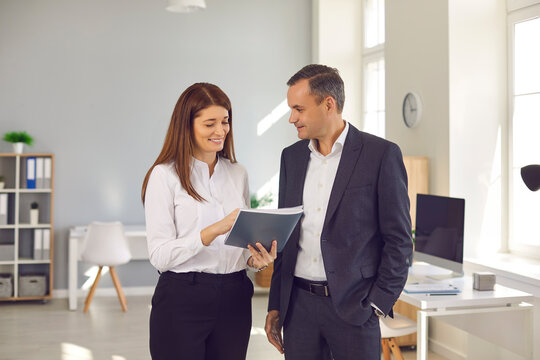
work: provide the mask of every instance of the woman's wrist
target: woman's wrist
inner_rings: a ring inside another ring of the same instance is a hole
[[[253,256],[250,256],[247,261],[248,268],[249,267],[255,269],[254,264],[254,260]]]
[[[218,235],[214,230],[213,225],[211,225],[201,230],[200,234],[201,236],[201,240],[204,246],[209,246]]]
[[[254,259],[253,256],[250,256],[247,261],[247,263],[248,267],[252,269],[256,272],[262,271],[268,267],[268,265],[263,266],[259,268],[260,267],[256,267],[254,263]]]

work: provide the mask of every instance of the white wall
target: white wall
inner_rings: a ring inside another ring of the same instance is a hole
[[[465,253],[469,258],[499,251],[502,245],[502,196],[503,152],[503,141],[506,135],[507,111],[507,77],[506,4],[505,0],[478,0],[473,2],[464,0],[451,0],[449,4],[449,33],[450,131],[450,196],[466,198]]]
[[[91,1],[51,0],[1,0],[0,8],[0,133],[12,130],[27,130],[36,140],[32,151],[56,153],[54,288],[67,288],[67,228],[95,220],[120,220],[127,224],[144,223],[143,209],[140,200],[140,188],[144,175],[160,151],[173,108],[181,92],[194,82],[207,81],[221,86],[233,102],[233,123],[237,158],[249,169],[251,189],[255,191],[278,172],[281,148],[296,141],[296,133],[284,116],[261,136],[257,136],[257,124],[286,98],[286,79],[311,60],[311,0],[261,0],[207,0],[207,10],[201,13],[175,14],[164,11],[165,2],[138,0]],[[154,285],[157,273],[147,262],[133,262],[118,269],[124,286]],[[8,144],[0,141],[0,151],[12,151]]]
[[[429,186],[431,194],[448,195],[449,189],[449,94],[448,15],[448,1],[411,0],[409,1],[386,1],[386,41],[385,50],[386,72],[386,138],[400,145],[405,156],[427,156],[429,160]],[[423,105],[423,114],[421,122],[417,127],[410,129],[405,126],[402,119],[402,104],[405,94],[412,91],[421,97]]]
[[[504,0],[484,0],[472,2],[463,0],[441,1],[416,0],[404,2],[386,1],[386,32],[387,138],[398,143],[406,155],[429,156],[430,193],[466,198],[465,257],[477,255],[480,248],[495,252],[501,248],[503,207],[501,171],[503,162],[505,127],[507,115],[506,100],[507,73],[506,60],[506,8]],[[449,358],[478,358],[478,354],[499,353],[504,358],[511,358],[498,348],[451,326],[435,320],[430,322],[430,344]],[[401,107],[403,97],[407,91],[414,91],[422,97],[424,112],[422,121],[417,128],[408,129],[402,124]]]
[[[362,1],[352,0],[313,0],[313,33],[312,37],[313,45],[313,62],[322,64],[337,68],[345,84],[345,91],[346,99],[343,114],[343,118],[361,129],[361,118],[362,114],[361,101],[362,82],[361,77],[362,68],[361,63],[362,25]]]
[[[405,2],[387,2],[386,78],[387,94],[386,99],[387,109],[386,130],[387,138],[399,144],[405,155],[426,156],[430,159],[430,193],[466,198],[466,256],[476,256],[479,248],[497,251],[501,248],[502,196],[501,170],[504,159],[502,154],[507,114],[506,88],[507,84],[506,43],[506,13],[504,0],[487,0],[471,2],[459,0],[450,2],[422,0]],[[401,108],[404,95],[411,90],[419,94],[423,103],[423,116],[419,125],[412,129],[406,128],[402,121]]]

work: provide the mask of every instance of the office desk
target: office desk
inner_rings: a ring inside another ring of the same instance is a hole
[[[77,292],[78,288],[77,284],[78,280],[78,262],[81,258],[82,247],[86,230],[86,226],[70,227],[68,245],[68,298],[69,310],[77,310]],[[132,260],[143,260],[148,259],[145,225],[125,225],[124,230],[132,255]]]
[[[417,314],[417,360],[427,360],[428,330],[428,317],[445,317],[445,321],[468,332],[484,338],[528,358],[532,356],[532,304],[534,297],[530,294],[496,284],[494,291],[477,291],[472,289],[472,279],[469,275],[465,277],[443,280],[461,288],[462,292],[456,295],[430,296],[426,294],[409,294],[404,292],[399,296],[401,300],[420,309]],[[521,311],[520,323],[505,323],[506,328],[497,328],[489,334],[483,334],[486,320],[496,322],[496,316],[503,316],[511,311],[513,315]],[[414,263],[409,272],[409,281],[420,282],[438,282],[425,277],[437,268],[425,263]],[[516,338],[523,343],[516,343],[516,339],[508,340],[508,333],[511,332],[510,326],[523,327],[521,328],[529,333]],[[459,317],[466,314],[466,319]],[[489,319],[484,318],[489,315]],[[474,317],[478,317],[477,322]]]

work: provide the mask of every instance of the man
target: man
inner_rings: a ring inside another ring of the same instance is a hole
[[[291,111],[289,122],[296,127],[300,141],[283,150],[281,160],[279,195],[279,207],[304,206],[304,216],[293,232],[285,248],[275,260],[265,329],[269,340],[288,360],[305,359],[313,360],[380,359],[380,332],[378,316],[393,315],[392,307],[402,291],[408,272],[408,259],[412,250],[411,227],[407,189],[407,177],[399,147],[391,142],[360,131],[342,119],[344,100],[344,85],[337,70],[323,65],[307,65],[288,81],[287,101]],[[281,336],[282,325],[284,329],[284,340]]]

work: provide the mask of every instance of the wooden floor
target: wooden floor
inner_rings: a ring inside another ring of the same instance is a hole
[[[75,312],[67,311],[67,299],[55,299],[46,303],[38,302],[24,302],[12,303],[0,302],[0,360],[127,360],[150,359],[148,348],[148,327],[150,296],[145,296],[128,297],[128,313],[123,313],[116,297],[95,297],[87,314],[82,313],[83,299],[79,299],[79,309]],[[267,341],[263,330],[264,318],[266,314],[267,296],[258,294],[253,301],[253,324],[247,360],[279,360],[284,358]],[[416,359],[416,353],[412,351],[404,352],[405,359]],[[430,353],[429,360],[444,360],[440,356]]]

